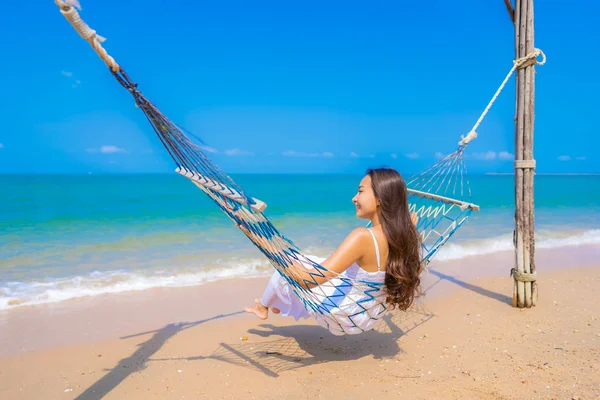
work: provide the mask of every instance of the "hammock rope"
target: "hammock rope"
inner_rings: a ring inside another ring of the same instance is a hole
[[[120,67],[100,44],[106,40],[104,37],[100,36],[84,22],[77,11],[77,9],[81,9],[78,0],[54,0],[55,4],[59,7],[61,13],[71,24],[84,40],[88,41],[103,61],[110,67],[113,72],[119,71]]]
[[[515,70],[524,68],[534,63],[537,65],[544,65],[546,61],[546,56],[541,50],[536,48],[530,53],[523,57],[517,59],[513,61],[513,66],[510,70],[492,98],[484,110],[467,136],[459,144],[468,144],[471,140],[477,136],[476,131],[496,100]],[[536,60],[539,56],[543,57],[540,61]]]
[[[336,335],[353,334],[374,328],[369,322],[379,322],[387,309],[385,302],[386,297],[383,283],[361,279],[331,271],[304,255],[292,241],[279,232],[263,212],[267,204],[252,197],[206,156],[207,148],[203,142],[171,121],[139,91],[137,86],[101,45],[106,40],[101,37],[82,20],[76,9],[80,8],[77,0],[54,0],[63,16],[70,22],[83,39],[89,42],[117,80],[134,98],[137,106],[141,109],[164,147],[177,165],[176,172],[186,177],[211,199],[228,216],[265,256],[282,277],[284,294],[298,296],[306,309],[320,324]],[[471,131],[459,143],[458,148],[422,172],[407,180],[409,195],[409,209],[420,217],[417,226],[422,238],[422,262],[425,266],[437,252],[467,220],[473,211],[479,211],[479,207],[472,202],[462,150],[477,136],[476,131],[513,72],[542,53],[537,50],[531,55],[515,61],[511,70]]]

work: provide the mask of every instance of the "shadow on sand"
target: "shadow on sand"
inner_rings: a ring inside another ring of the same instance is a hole
[[[497,300],[508,305],[512,307],[513,299],[506,295],[494,292],[476,285],[469,283],[438,271],[430,268],[429,273],[438,277],[439,279],[423,291],[426,293],[430,291],[431,289],[442,281],[447,281],[455,284],[478,294],[492,299]]]
[[[256,370],[270,377],[278,377],[280,372],[333,361],[346,361],[359,359],[366,356],[373,356],[380,359],[393,357],[402,351],[397,343],[399,338],[431,319],[433,315],[425,309],[423,305],[415,303],[409,311],[401,312],[395,311],[387,314],[377,329],[357,335],[335,336],[319,325],[301,325],[277,326],[270,324],[261,324],[259,329],[250,329],[247,333],[267,338],[281,337],[277,339],[261,342],[221,343],[211,354],[178,358],[150,359],[155,362],[178,360],[186,360],[190,361],[212,359]]]
[[[185,322],[169,324],[157,330],[140,333],[123,337],[120,339],[126,339],[153,333],[150,339],[138,345],[138,349],[128,357],[120,360],[116,366],[100,379],[78,396],[75,399],[82,400],[101,399],[122,382],[130,375],[138,371],[145,369],[150,357],[158,351],[167,341],[178,333],[186,329],[194,327],[203,323],[244,313],[240,311],[228,314],[224,314],[193,322]]]

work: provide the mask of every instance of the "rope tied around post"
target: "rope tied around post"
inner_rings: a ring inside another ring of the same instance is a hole
[[[523,57],[517,59],[513,61],[514,65],[516,69],[523,69],[535,64],[536,65],[544,65],[546,62],[546,57],[542,50],[536,48],[535,50]],[[539,61],[536,59],[541,55],[541,60]]]
[[[535,169],[536,165],[536,161],[534,160],[515,160],[514,163],[514,168],[517,169]]]
[[[110,67],[113,72],[120,72],[120,66],[116,62],[106,51],[100,44],[106,40],[104,37],[98,35],[96,31],[90,28],[80,16],[77,10],[82,8],[77,0],[54,0],[55,4],[59,7],[61,13],[80,35],[84,39],[90,43],[90,44],[103,61]]]
[[[510,275],[514,278],[515,281],[524,282],[535,282],[537,279],[537,272],[531,273],[527,273],[519,271],[515,268],[512,268],[511,271]]]

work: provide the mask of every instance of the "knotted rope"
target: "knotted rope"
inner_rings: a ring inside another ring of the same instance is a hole
[[[537,279],[537,274],[536,272],[532,273],[527,273],[518,271],[516,268],[512,268],[511,271],[511,275],[514,279],[515,281],[524,282],[535,282]]]
[[[106,51],[100,44],[106,40],[104,37],[98,35],[95,30],[91,29],[83,20],[76,9],[81,9],[78,0],[54,0],[55,4],[59,7],[60,11],[65,18],[71,23],[74,28],[80,35],[84,39],[90,43],[92,47],[104,62],[110,67],[113,72],[118,72],[121,68],[116,62]]]
[[[476,131],[496,100],[515,70],[522,69],[534,64],[540,65],[544,65],[546,61],[546,55],[539,49],[535,49],[535,50],[523,57],[517,59],[513,61],[513,66],[508,73],[496,92],[471,130],[466,137],[461,137],[461,141],[459,142],[459,146],[464,147],[472,140],[477,137]],[[540,61],[536,60],[539,56],[543,57]]]

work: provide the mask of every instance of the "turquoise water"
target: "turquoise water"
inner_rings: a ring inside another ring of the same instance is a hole
[[[78,296],[147,288],[155,286],[184,286],[235,276],[251,276],[269,273],[272,269],[261,255],[208,198],[186,179],[176,174],[163,175],[80,175],[0,176],[0,309],[19,305],[61,300]],[[307,253],[326,257],[352,228],[365,225],[365,221],[355,219],[351,201],[361,176],[337,175],[233,175],[233,179],[252,195],[268,203],[266,214],[283,234],[290,238]],[[536,225],[538,248],[600,242],[600,176],[536,176],[535,185]],[[482,207],[435,258],[441,260],[510,249],[510,238],[514,223],[513,176],[475,176],[469,178],[474,202]]]

